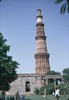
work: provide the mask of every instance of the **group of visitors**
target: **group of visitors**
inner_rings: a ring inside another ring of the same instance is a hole
[[[7,97],[3,91],[0,91],[0,100],[26,100],[25,97],[25,95],[22,95],[24,94],[18,91],[16,92],[15,96],[8,96],[7,94]]]
[[[60,95],[60,91],[57,87],[56,90],[51,94],[56,97],[56,100],[59,100]],[[42,100],[47,100],[47,93],[45,88],[44,93]],[[68,98],[67,100],[69,100]]]
[[[59,96],[61,96],[59,94],[60,90],[56,88],[55,92],[53,92],[53,97],[54,95],[57,99],[58,100],[59,100]],[[42,100],[47,100],[47,93],[45,88],[44,93]]]

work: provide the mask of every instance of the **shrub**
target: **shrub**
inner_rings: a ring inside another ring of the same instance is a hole
[[[46,85],[47,94],[52,94],[55,90],[54,84],[52,83],[48,83],[50,84]]]
[[[63,94],[61,95],[66,94],[66,86],[63,84],[59,84],[58,86],[57,84],[57,88],[59,88],[60,92],[60,94]]]
[[[69,93],[69,85],[66,85],[66,91],[68,95]]]
[[[63,94],[69,94],[69,85],[67,84],[59,84],[58,87],[60,89],[60,93]]]
[[[40,88],[40,95],[43,95],[44,94],[45,86],[44,86]]]
[[[40,94],[43,95],[44,93],[45,88],[46,90],[47,95],[48,94],[52,94],[55,90],[54,84],[50,83],[49,84],[40,88]]]
[[[35,94],[39,94],[39,89],[37,88],[35,88],[34,92]]]

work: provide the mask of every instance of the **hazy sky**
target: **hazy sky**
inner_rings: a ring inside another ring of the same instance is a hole
[[[51,70],[53,70],[61,72],[64,68],[68,68],[69,66],[69,15],[66,11],[66,13],[61,15],[60,12],[60,10],[61,4],[58,5],[54,4],[54,0],[2,0],[0,3],[0,32],[2,32],[4,36],[7,40],[7,44],[11,46],[10,49],[9,54],[7,55],[11,55],[13,58],[15,60],[20,63],[19,68],[18,70],[17,68],[17,73],[34,73],[35,71],[35,61],[34,57],[35,51],[35,45],[36,27],[36,19],[37,9],[41,9],[42,11],[43,19],[45,31],[47,38],[46,43],[47,41],[47,48],[50,55],[49,61],[50,59],[50,64]]]

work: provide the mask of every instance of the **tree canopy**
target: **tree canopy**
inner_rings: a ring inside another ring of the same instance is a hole
[[[8,40],[4,39],[4,35],[3,37],[2,33],[0,33],[0,90],[3,90],[4,91],[9,89],[10,87],[10,83],[16,79],[17,77],[16,68],[18,68],[19,63],[16,61],[12,60],[12,56],[8,56],[7,52],[9,52],[10,48],[10,46],[6,44],[6,41]]]
[[[56,4],[58,4],[62,2],[64,2],[61,7],[60,10],[61,15],[62,14],[65,13],[66,9],[69,14],[69,0],[63,1],[65,0],[54,0]],[[2,0],[0,0],[1,3]]]
[[[55,3],[58,4],[63,2],[62,7],[61,5],[60,12],[61,14],[65,13],[66,9],[69,14],[69,0],[63,1],[65,0],[55,0]]]
[[[59,72],[57,72],[53,70],[51,71],[50,71],[46,74],[49,75],[61,75],[61,73]]]
[[[62,72],[63,74],[63,78],[65,83],[69,83],[69,68],[65,68]]]

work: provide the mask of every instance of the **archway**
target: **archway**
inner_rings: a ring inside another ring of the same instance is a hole
[[[48,79],[48,83],[54,83],[54,79],[50,78]]]
[[[30,90],[30,82],[28,80],[25,85],[26,92],[29,92]]]

